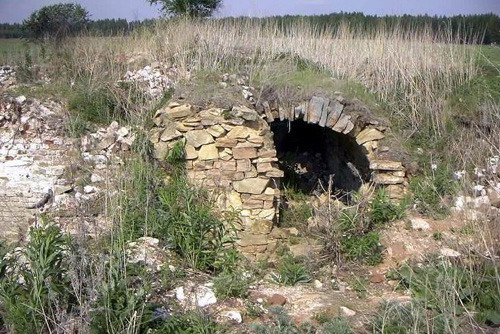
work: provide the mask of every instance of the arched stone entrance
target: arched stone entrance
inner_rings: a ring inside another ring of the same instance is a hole
[[[247,253],[260,253],[272,249],[278,239],[287,237],[287,231],[275,226],[281,195],[281,182],[286,169],[302,168],[304,176],[300,181],[305,190],[313,191],[318,182],[323,182],[332,175],[335,187],[345,193],[358,189],[364,182],[371,182],[377,185],[387,186],[392,197],[399,197],[405,192],[405,170],[401,162],[385,159],[379,142],[384,138],[387,128],[367,110],[341,99],[331,99],[315,96],[295,107],[286,109],[263,102],[261,112],[245,107],[237,106],[229,110],[217,108],[205,109],[189,105],[173,103],[157,112],[154,120],[156,125],[150,135],[158,159],[164,159],[177,140],[185,141],[187,175],[192,182],[212,190],[217,194],[218,207],[222,210],[237,210],[241,219],[238,236],[241,249]]]

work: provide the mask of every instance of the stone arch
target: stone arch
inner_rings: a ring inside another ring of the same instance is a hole
[[[342,154],[349,155],[354,148],[360,151],[350,157],[332,162],[352,163],[362,176],[363,181],[388,187],[392,198],[401,197],[405,190],[405,170],[401,161],[387,159],[383,153],[385,149],[379,144],[385,137],[388,128],[382,121],[374,117],[366,108],[340,97],[331,99],[317,96],[292,107],[285,108],[272,101],[259,103],[255,109],[237,105],[230,110],[219,108],[206,109],[186,104],[172,103],[157,112],[154,119],[156,127],[151,130],[150,137],[155,149],[156,157],[161,160],[166,157],[170,148],[179,140],[185,141],[187,175],[192,182],[213,190],[217,195],[218,207],[222,210],[239,210],[241,221],[238,234],[240,246],[243,252],[252,254],[271,251],[277,239],[287,237],[289,231],[275,227],[281,196],[281,180],[284,176],[276,146],[276,127],[296,122],[330,135],[325,143],[317,143],[331,149],[329,140],[336,141],[333,146],[342,147]],[[334,157],[334,151],[327,153]]]

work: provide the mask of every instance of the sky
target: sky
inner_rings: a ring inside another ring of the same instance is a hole
[[[372,15],[401,14],[414,14],[447,15],[494,13],[500,15],[500,0],[223,0],[223,6],[216,15],[220,17],[227,16],[263,16],[293,14],[307,15],[312,14],[326,14],[334,12],[361,12]],[[146,0],[0,0],[0,23],[7,23],[21,22],[34,11],[45,5],[63,2],[78,2],[89,11],[92,19],[115,18],[125,18],[129,20],[140,20],[159,16],[159,8],[150,6]]]

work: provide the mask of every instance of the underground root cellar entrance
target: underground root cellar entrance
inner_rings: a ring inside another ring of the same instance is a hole
[[[364,147],[357,144],[355,138],[315,124],[310,124],[301,120],[291,122],[287,121],[272,122],[271,127],[280,167],[285,173],[283,180],[283,186],[307,195],[318,195],[328,189],[330,178],[332,182],[332,195],[343,201],[347,201],[351,192],[359,190],[363,183],[368,182],[370,178],[369,162]]]

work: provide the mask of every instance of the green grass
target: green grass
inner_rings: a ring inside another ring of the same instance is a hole
[[[307,283],[311,281],[311,276],[309,271],[303,263],[289,254],[286,254],[281,260],[278,266],[278,274],[273,274],[273,278],[277,283],[289,286],[292,286],[301,283]]]
[[[312,63],[297,57],[283,56],[255,71],[254,75],[249,79],[252,86],[259,87],[272,86],[280,98],[284,103],[295,102],[302,102],[303,99],[307,99],[316,94],[324,94],[333,97],[335,92],[341,92],[343,97],[350,99],[355,98],[359,99],[372,110],[382,112],[382,107],[383,103],[363,85],[353,80],[340,80],[333,77],[329,72],[318,67]]]
[[[43,52],[40,46],[25,40],[19,39],[0,39],[0,65],[16,65],[24,56],[27,52],[34,58],[40,56]]]
[[[452,264],[444,259],[430,260],[424,264],[412,265],[404,265],[395,272],[395,278],[399,280],[401,286],[410,290],[414,299],[437,317],[452,317],[469,314],[473,314],[478,322],[492,326],[500,326],[500,292],[498,268],[493,261],[470,258],[476,265],[472,266],[457,263]]]

